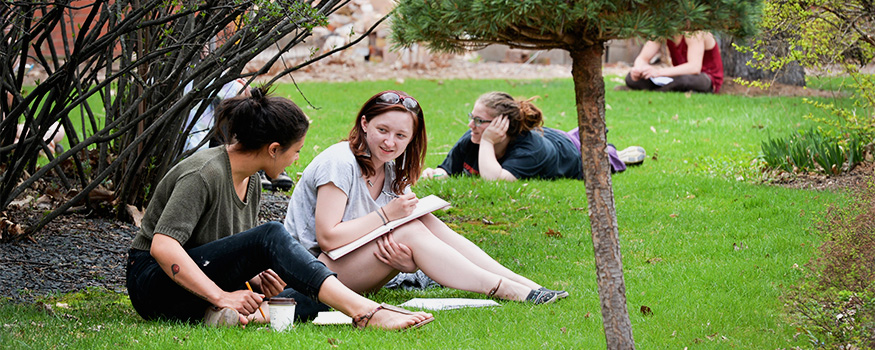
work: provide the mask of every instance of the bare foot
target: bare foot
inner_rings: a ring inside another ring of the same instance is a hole
[[[246,316],[248,323],[263,324],[269,323],[269,306],[267,301],[263,301],[259,309],[252,314]]]
[[[384,304],[369,313],[359,317],[354,323],[358,327],[373,327],[390,330],[398,330],[413,327],[418,327],[434,320],[433,314],[423,312],[413,312],[391,305]]]

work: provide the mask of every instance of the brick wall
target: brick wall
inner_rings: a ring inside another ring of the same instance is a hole
[[[64,36],[67,37],[69,48],[72,51],[75,44],[75,38],[92,8],[90,5],[95,1],[85,0],[75,0],[70,3],[70,8],[65,11],[60,24],[54,28],[51,34],[52,44],[59,57],[65,57],[64,44]],[[48,41],[44,41],[41,45],[40,50],[48,57],[50,57],[49,45]],[[62,32],[61,24],[64,27]],[[38,17],[33,20],[37,21]]]

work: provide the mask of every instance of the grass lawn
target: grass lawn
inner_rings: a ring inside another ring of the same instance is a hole
[[[635,340],[640,349],[693,349],[706,348],[771,349],[809,345],[783,313],[782,289],[797,280],[821,239],[813,227],[828,204],[844,201],[843,194],[788,189],[758,184],[757,157],[761,141],[813,125],[802,116],[816,111],[798,97],[752,98],[724,95],[612,91],[619,79],[608,76],[606,93],[608,140],[620,149],[633,145],[643,146],[649,154],[644,164],[612,176],[628,302]],[[98,291],[65,295],[45,301],[49,304],[66,303],[70,309],[55,307],[56,315],[48,315],[35,306],[0,302],[1,346],[16,348],[114,348],[118,347],[265,348],[391,348],[406,349],[507,348],[596,349],[605,347],[596,281],[592,244],[583,182],[570,180],[492,183],[470,178],[456,178],[445,181],[422,182],[413,189],[421,196],[435,193],[454,204],[438,215],[502,263],[551,289],[566,289],[572,296],[555,304],[538,306],[502,301],[502,307],[435,312],[437,321],[411,332],[356,331],[348,327],[299,325],[292,331],[276,335],[263,327],[223,330],[164,322],[142,322],[123,295]],[[300,88],[313,105],[308,107],[293,85],[279,86],[278,92],[298,102],[313,121],[299,163],[287,170],[300,172],[318,152],[345,137],[362,102],[381,89],[401,89],[418,98],[425,112],[429,138],[427,166],[435,167],[467,127],[467,114],[479,94],[497,89],[518,96],[541,96],[535,103],[545,111],[546,126],[567,130],[577,125],[572,82],[566,79],[545,81],[471,80],[333,83],[300,83]],[[370,297],[380,302],[399,303],[415,297],[483,297],[476,294],[445,289],[422,291],[382,291]],[[643,306],[653,311],[643,315]]]

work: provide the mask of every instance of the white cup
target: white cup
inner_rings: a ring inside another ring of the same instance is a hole
[[[268,302],[269,308],[271,329],[274,331],[283,331],[293,327],[295,314],[296,302],[293,298],[285,298],[273,297]]]

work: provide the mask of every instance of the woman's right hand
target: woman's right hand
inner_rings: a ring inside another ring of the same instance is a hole
[[[220,300],[214,303],[214,305],[220,308],[233,308],[245,317],[256,312],[263,300],[262,296],[254,292],[247,290],[238,290],[231,292],[225,292]]]
[[[483,132],[481,136],[481,144],[485,141],[494,145],[499,143],[507,138],[507,132],[509,125],[509,121],[507,117],[502,115],[492,120],[492,121],[489,125]]]
[[[386,205],[382,207],[382,209],[387,217],[386,219],[390,221],[405,217],[411,214],[415,208],[418,202],[418,199],[414,193],[410,192],[399,196],[391,201]]]

